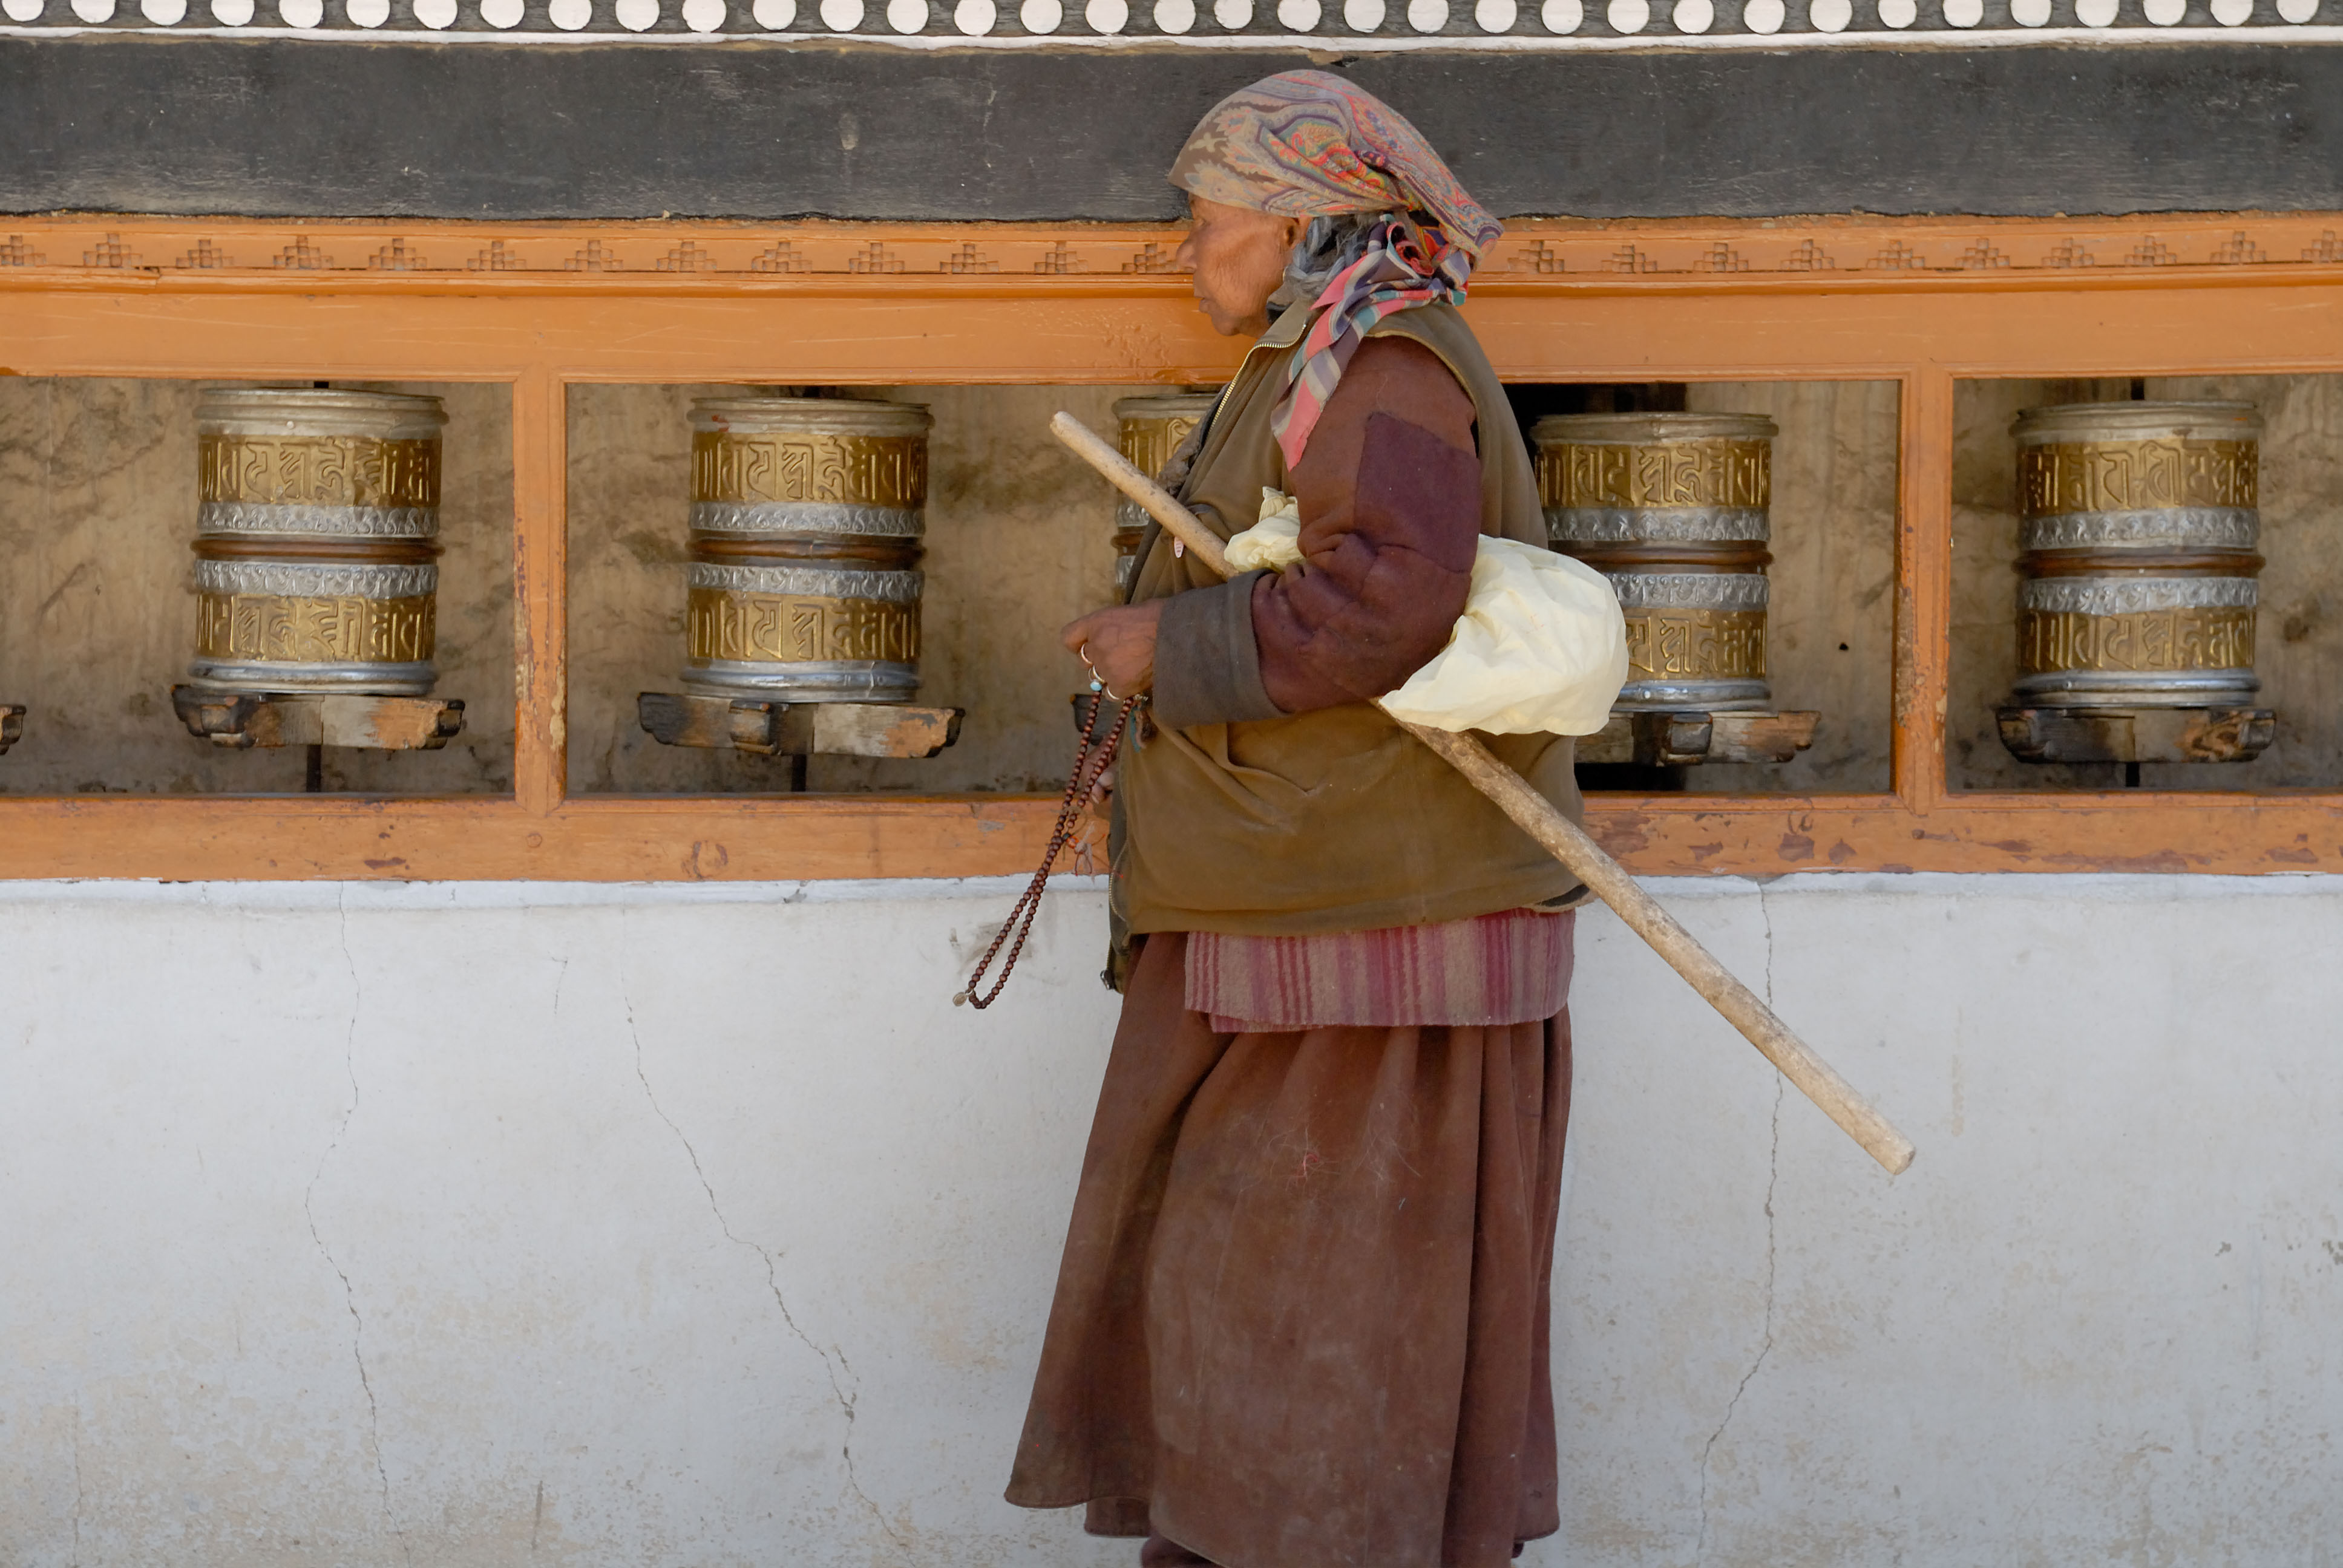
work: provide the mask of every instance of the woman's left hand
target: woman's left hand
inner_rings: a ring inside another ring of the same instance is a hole
[[[1115,699],[1121,699],[1149,689],[1152,683],[1157,631],[1165,601],[1158,599],[1142,605],[1116,607],[1092,612],[1066,626],[1061,638],[1066,648],[1086,658],[1090,668]]]

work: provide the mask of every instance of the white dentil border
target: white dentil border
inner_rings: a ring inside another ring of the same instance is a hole
[[[2343,0],[2210,0],[2215,26],[2182,25],[2189,0],[2073,0],[2079,25],[2050,26],[2054,0],[2006,0],[2011,25],[1984,26],[1985,0],[1744,0],[1740,2],[1710,0],[1601,0],[1603,31],[1589,31],[1588,0],[1470,0],[1469,32],[1463,0],[544,0],[541,25],[530,26],[526,0],[333,0],[347,25],[325,26],[327,0],[136,0],[138,22],[126,15],[132,0],[0,0],[0,37],[111,35],[528,43],[846,41],[914,48],[1308,49],[1380,54],[1427,49],[1495,52],[1813,47],[1979,48],[2046,45],[2237,42],[2319,44],[2343,43],[2343,25],[2316,22],[2322,9],[2343,16]],[[1010,4],[1023,32],[999,33]],[[658,29],[671,5],[686,30]],[[1154,30],[1132,32],[1134,8],[1142,9]]]

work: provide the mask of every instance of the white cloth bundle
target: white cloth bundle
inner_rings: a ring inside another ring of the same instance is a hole
[[[1272,487],[1264,487],[1257,524],[1230,538],[1224,549],[1232,568],[1239,572],[1265,568],[1282,570],[1302,559],[1298,541],[1300,527],[1297,499]]]
[[[1380,703],[1394,718],[1451,731],[1586,735],[1601,730],[1629,671],[1624,617],[1609,581],[1579,560],[1518,541],[1484,537],[1479,539],[1466,605],[1445,648]],[[1292,497],[1265,487],[1259,522],[1229,540],[1227,555],[1235,569],[1283,568],[1301,560],[1298,508]]]

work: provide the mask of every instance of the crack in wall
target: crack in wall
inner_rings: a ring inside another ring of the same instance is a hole
[[[736,1232],[724,1213],[690,1140],[660,1105],[644,1068],[642,1044],[630,996],[621,995],[634,1050],[635,1070],[648,1103],[684,1150],[721,1233],[728,1241],[754,1253],[762,1262],[769,1291],[789,1331],[819,1358],[847,1425],[840,1451],[850,1488],[885,1534],[900,1547],[908,1549],[909,1544],[860,1482],[852,1451],[860,1385],[840,1346],[825,1351],[797,1322],[779,1282],[777,1259],[767,1248]]]
[[[345,1067],[352,1092],[336,1132],[321,1156],[304,1194],[304,1211],[315,1246],[341,1283],[346,1307],[353,1322],[353,1356],[368,1411],[368,1442],[378,1480],[384,1519],[398,1543],[403,1561],[413,1563],[411,1546],[393,1511],[387,1468],[382,1455],[378,1403],[363,1355],[364,1321],[357,1304],[352,1282],[323,1240],[314,1212],[314,1195],[327,1165],[347,1132],[360,1101],[360,1091],[355,1070],[355,1038],[363,1007],[363,985],[349,945],[346,885],[340,891],[338,904],[340,944],[353,987],[351,1011],[345,1041]]]
[[[1712,1454],[1732,1422],[1741,1400],[1774,1348],[1777,1252],[1775,1201],[1779,1172],[1780,1131],[1785,1081],[1778,1070],[1774,1076],[1775,1093],[1771,1111],[1768,1179],[1763,1206],[1766,1232],[1761,1345],[1731,1396],[1720,1421],[1704,1443],[1699,1469],[1698,1521],[1694,1564],[1705,1563],[1710,1529],[1709,1485]],[[1765,1000],[1769,1010],[1774,1004],[1775,937],[1764,883],[1756,888],[1765,937]]]
[[[85,1505],[85,1494],[82,1459],[82,1412],[77,1403],[74,1412],[72,1456],[75,1493],[74,1511],[72,1518],[72,1551],[69,1568],[81,1568],[82,1529]]]

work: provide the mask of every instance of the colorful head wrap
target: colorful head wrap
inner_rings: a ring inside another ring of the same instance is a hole
[[[1307,70],[1281,73],[1231,95],[1206,115],[1175,159],[1170,182],[1210,201],[1297,218],[1388,213],[1357,259],[1339,269],[1311,305],[1312,320],[1291,365],[1291,384],[1272,422],[1289,467],[1296,463],[1344,367],[1373,326],[1396,311],[1436,302],[1462,302],[1474,260],[1503,233],[1502,226],[1472,198],[1418,131],[1389,106],[1339,75]]]

